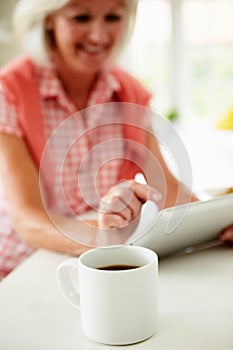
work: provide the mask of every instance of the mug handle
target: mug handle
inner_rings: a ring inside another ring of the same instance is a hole
[[[75,289],[73,284],[69,273],[72,269],[76,270],[77,273],[78,269],[78,260],[77,258],[73,258],[65,261],[58,266],[57,271],[57,281],[60,288],[64,295],[72,304],[73,305],[79,308],[80,308],[80,297],[78,291]]]

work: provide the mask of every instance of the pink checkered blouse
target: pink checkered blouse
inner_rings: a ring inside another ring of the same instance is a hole
[[[96,209],[100,197],[116,182],[119,168],[122,164],[118,156],[123,155],[122,131],[120,124],[111,124],[111,117],[113,121],[116,116],[109,114],[108,125],[102,129],[97,127],[100,114],[97,109],[94,113],[86,113],[85,118],[81,117],[76,120],[78,130],[85,135],[71,147],[64,160],[62,172],[62,185],[65,196],[65,205],[59,194],[59,177],[54,179],[53,194],[47,193],[50,209],[64,214],[68,213],[81,214],[91,207]],[[46,138],[49,139],[53,131],[70,116],[77,112],[77,109],[65,93],[53,69],[49,68],[36,67],[36,75],[40,92],[42,112]],[[34,250],[19,239],[13,227],[8,211],[3,188],[0,183],[0,279],[16,267],[24,259],[31,254]],[[2,85],[0,83],[0,132],[18,137],[24,137],[23,132],[17,120],[17,108],[10,103]],[[88,106],[98,105],[113,101],[113,95],[119,88],[119,84],[115,77],[106,71],[100,75],[93,88],[89,97]],[[69,140],[69,130],[66,131],[67,140],[63,139],[57,146],[61,148],[54,150],[54,162],[58,164],[59,152],[62,153],[65,146]],[[80,167],[79,179],[81,186],[77,186],[77,171]],[[99,147],[95,150],[95,144],[105,143],[105,147]],[[88,135],[84,134],[87,128],[93,131]],[[104,142],[114,138],[115,142]]]

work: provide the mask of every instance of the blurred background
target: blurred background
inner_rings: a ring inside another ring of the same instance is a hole
[[[172,123],[182,138],[189,153],[193,170],[193,179],[194,189],[204,189],[229,186],[233,186],[233,0],[139,0],[139,6],[135,30],[131,42],[121,59],[120,64],[139,79],[153,93],[152,108]],[[1,66],[20,52],[11,30],[11,13],[17,0],[0,0],[0,62]]]
[[[155,94],[154,105],[164,114],[168,115],[177,111],[177,115],[187,119],[194,119],[208,120],[214,123],[220,118],[223,113],[228,111],[233,105],[233,0],[140,0],[136,29],[128,53],[125,58],[125,64],[131,71],[136,73]]]

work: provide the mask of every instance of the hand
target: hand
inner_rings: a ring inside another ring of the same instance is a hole
[[[157,203],[161,198],[160,193],[155,189],[147,185],[139,183],[133,180],[123,181],[119,184],[111,188],[105,196],[101,200],[99,208],[99,212],[98,223],[99,227],[104,228],[117,228],[124,227],[133,221],[138,219],[140,215],[142,206],[145,202],[149,199]]]
[[[230,243],[233,244],[233,223],[232,225],[223,230],[220,235],[220,239],[226,243]]]

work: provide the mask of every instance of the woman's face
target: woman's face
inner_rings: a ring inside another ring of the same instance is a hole
[[[70,2],[64,7],[56,12],[47,19],[54,32],[55,44],[56,52],[63,65],[71,71],[97,71],[105,64],[122,33],[124,26],[126,11],[123,0],[76,0]]]

